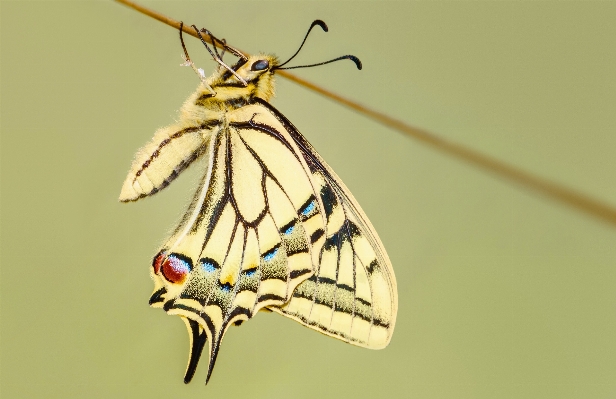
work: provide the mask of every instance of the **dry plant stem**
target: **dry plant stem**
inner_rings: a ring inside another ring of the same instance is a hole
[[[486,171],[514,182],[525,188],[530,189],[547,197],[569,205],[585,213],[596,217],[616,227],[616,209],[608,204],[602,202],[580,193],[544,179],[458,144],[447,141],[428,132],[411,126],[391,117],[333,93],[286,71],[280,70],[275,73],[356,111],[384,125],[431,146],[437,150],[476,166]],[[177,29],[180,29],[180,22],[175,20],[128,0],[114,0]],[[193,29],[187,29],[186,24],[182,31],[192,36],[198,38]],[[210,43],[209,38],[203,38]]]
[[[178,31],[180,27],[180,21],[175,20],[148,8],[145,7],[132,1],[124,0],[114,0],[136,10],[144,14],[175,28]],[[183,32],[196,38],[200,39],[198,35],[190,25],[184,24],[182,28]],[[220,43],[213,43],[209,36],[204,35],[203,38],[205,41],[221,49],[224,49]]]

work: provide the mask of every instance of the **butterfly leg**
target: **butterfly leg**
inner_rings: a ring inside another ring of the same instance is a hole
[[[222,59],[225,53],[227,44],[226,43],[226,39],[222,38],[224,39],[221,39],[221,43],[223,44],[223,48],[221,52],[220,57]]]
[[[241,59],[245,61],[249,60],[248,59],[242,52],[228,45],[225,39],[218,39],[217,37],[213,36],[213,34],[204,28],[200,31],[207,34],[209,34],[208,35],[214,44],[214,41],[221,43],[223,48],[220,57],[221,60],[225,52],[226,51],[227,51]]]
[[[216,54],[215,58],[219,58],[222,62],[224,54],[226,50],[226,40],[224,39],[219,39],[212,34],[211,32],[204,28],[203,28],[199,31],[208,35],[213,46],[214,53]],[[222,49],[221,53],[219,53],[217,47],[217,42],[221,44],[222,45]]]
[[[231,73],[245,86],[249,85],[242,77],[238,75],[236,71],[223,62],[218,55],[218,53],[214,43],[214,47],[216,53],[212,52],[204,38],[203,39],[202,33],[195,25],[191,25],[195,30],[204,45],[212,57],[217,62]],[[212,37],[211,33],[205,29],[205,33]],[[212,39],[211,39],[213,43],[216,42]]]
[[[190,66],[195,72],[198,75],[201,82],[213,95],[217,95],[215,91],[206,81],[205,73],[202,68],[197,68],[190,58],[187,51],[185,44],[183,40],[183,22],[180,22],[180,26],[179,31],[181,43],[184,53],[182,57],[184,59],[184,63],[180,64],[182,66]]]

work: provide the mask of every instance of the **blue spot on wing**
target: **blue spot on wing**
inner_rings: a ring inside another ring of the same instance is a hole
[[[278,251],[278,248],[276,248],[264,255],[264,260],[266,261],[270,261],[274,258]]]
[[[251,277],[256,274],[256,269],[251,269],[246,271],[246,276]]]
[[[314,200],[304,208],[305,209],[300,212],[305,216],[306,216],[311,213],[314,209],[315,208],[315,204]]]
[[[291,234],[294,230],[295,226],[291,225],[291,226],[287,228],[284,232],[285,235],[287,235]]]
[[[212,263],[208,262],[204,262],[203,261],[202,266],[205,271],[210,273],[215,271],[216,269],[214,265]]]

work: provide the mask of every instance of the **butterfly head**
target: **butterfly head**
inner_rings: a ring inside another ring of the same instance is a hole
[[[279,63],[277,58],[274,55],[262,54],[248,56],[244,59],[240,59],[232,68],[233,72],[223,68],[219,68],[210,79],[211,86],[217,93],[216,98],[221,99],[227,95],[247,97],[258,97],[268,101],[274,96],[274,72],[275,66]]]

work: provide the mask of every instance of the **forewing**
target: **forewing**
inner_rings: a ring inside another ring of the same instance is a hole
[[[277,308],[288,302],[297,285],[314,274],[314,265],[320,251],[312,251],[324,243],[325,218],[321,201],[306,163],[293,142],[276,133],[284,127],[262,106],[248,106],[228,115],[228,125],[213,135],[206,148],[209,164],[201,186],[179,226],[154,259],[152,273],[156,285],[150,303],[163,308],[169,313],[182,316],[191,337],[191,350],[185,381],[189,381],[194,373],[201,350],[208,341],[209,355],[208,380],[211,374],[221,341],[228,327],[251,318],[260,309],[267,307]]]
[[[172,182],[183,170],[204,153],[207,142],[212,134],[212,130],[217,128],[218,120],[197,126],[184,127],[177,125],[172,125],[158,130],[150,142],[138,151],[136,155],[128,175],[123,185],[119,199],[124,202],[131,201],[156,193]]]
[[[388,256],[375,230],[348,189],[308,142],[286,118],[265,101],[260,104],[268,109],[280,122],[292,138],[309,168],[326,219],[325,242],[318,250],[318,260],[316,273],[298,286],[294,292],[291,301],[281,307],[269,307],[274,311],[294,319],[311,328],[353,344],[374,349],[384,348],[389,343],[394,328],[397,310],[397,292],[395,276]]]

